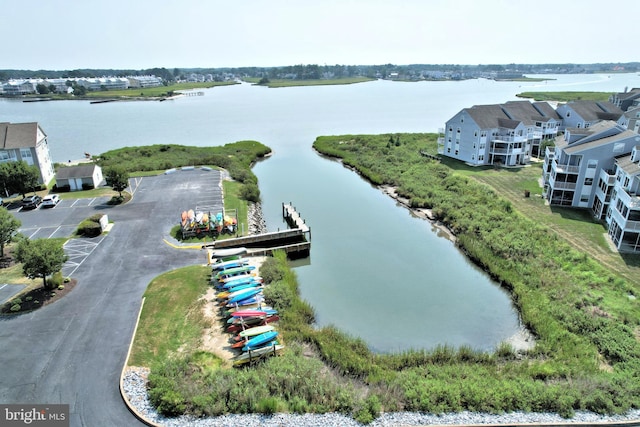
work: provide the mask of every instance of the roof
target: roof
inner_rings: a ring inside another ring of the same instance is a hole
[[[631,162],[631,154],[622,156],[616,158],[616,162],[617,166],[623,170],[627,174],[630,176],[640,175],[640,164],[637,162]]]
[[[569,102],[565,105],[573,110],[582,118],[587,121],[604,120],[618,120],[624,113],[624,111],[610,102],[591,101],[583,100]]]
[[[559,116],[551,106],[546,102],[540,102],[532,103],[528,101],[510,101],[504,104],[476,105],[465,110],[481,129],[500,128],[498,127],[515,128],[520,122],[527,126],[534,126],[536,122],[546,122],[550,120],[560,120]]]
[[[14,149],[35,147],[38,141],[38,122],[24,123],[12,123],[4,122],[0,124],[0,149]]]
[[[614,122],[610,121],[601,121],[586,129],[575,129],[585,136],[573,142],[569,145],[564,135],[556,139],[556,147],[563,150],[570,155],[604,145],[620,142],[629,138],[638,138],[640,141],[640,136],[634,132],[623,129]],[[599,134],[602,134],[602,138],[594,139],[590,138]],[[584,138],[589,138],[587,142],[580,142]]]
[[[627,92],[617,93],[616,95],[619,100],[634,99],[640,97],[640,88],[632,88],[631,90]]]
[[[79,165],[77,166],[63,167],[59,168],[56,174],[56,179],[82,178],[92,177],[96,167],[100,167],[97,165],[92,163],[92,164]]]

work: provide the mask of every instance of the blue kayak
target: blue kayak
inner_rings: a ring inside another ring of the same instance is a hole
[[[242,349],[244,351],[252,350],[272,341],[278,336],[278,331],[270,331],[256,336],[247,341],[247,342]]]

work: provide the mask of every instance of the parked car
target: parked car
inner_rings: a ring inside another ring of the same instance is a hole
[[[33,196],[28,196],[22,199],[22,200],[21,204],[23,209],[34,209],[38,207],[42,202],[42,198],[40,196],[36,195],[31,195]]]
[[[42,207],[53,207],[59,203],[60,199],[58,195],[56,194],[50,194],[45,196],[42,200]]]

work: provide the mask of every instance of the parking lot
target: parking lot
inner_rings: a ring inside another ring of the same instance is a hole
[[[110,199],[110,197],[95,197],[93,198],[63,199],[54,207],[44,207],[41,205],[34,209],[24,209],[21,207],[7,207],[20,220],[22,225],[18,231],[30,239],[41,238],[49,238],[68,237],[72,236],[81,220],[76,214],[79,208],[91,208],[97,206],[104,206]]]

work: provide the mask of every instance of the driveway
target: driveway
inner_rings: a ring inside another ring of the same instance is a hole
[[[119,393],[119,379],[131,340],[143,293],[151,280],[161,273],[184,266],[204,263],[205,257],[201,250],[172,248],[162,241],[168,238],[170,229],[178,223],[181,211],[195,207],[204,194],[218,196],[219,204],[211,203],[212,213],[222,209],[219,172],[198,169],[136,180],[134,198],[124,206],[109,207],[99,202],[78,202],[76,206],[59,205],[53,209],[19,212],[25,230],[34,230],[32,237],[56,231],[37,215],[22,219],[30,214],[46,214],[52,222],[67,226],[98,212],[107,213],[114,226],[109,233],[95,239],[74,239],[67,243],[66,249],[71,258],[65,267],[78,282],[73,291],[57,302],[30,313],[0,320],[0,341],[4,350],[0,353],[0,403],[70,404],[70,426],[126,426],[143,425],[126,408]]]

